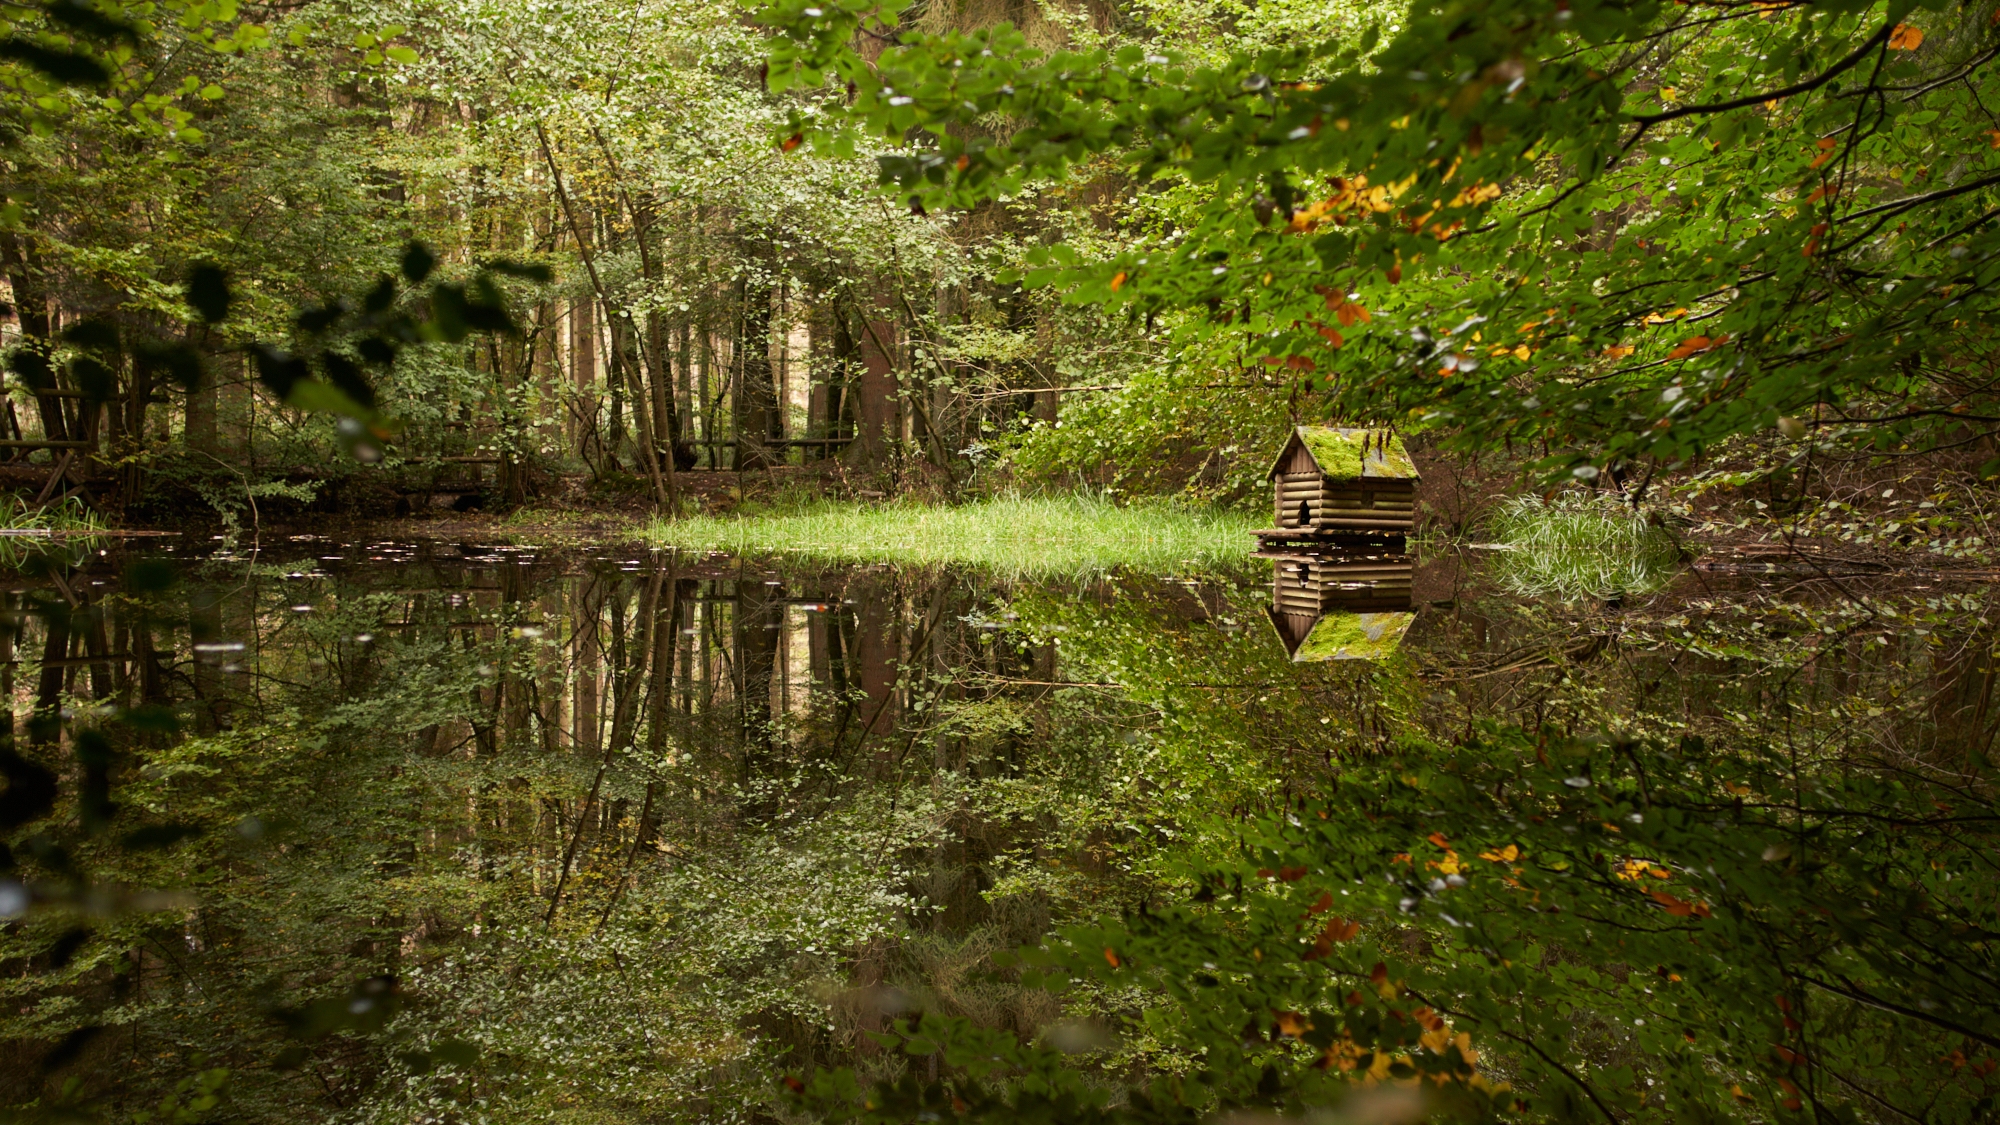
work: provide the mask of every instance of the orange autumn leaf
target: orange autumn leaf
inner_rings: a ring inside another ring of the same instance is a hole
[[[1391,285],[1399,284],[1402,277],[1402,272],[1399,264],[1391,267],[1385,272],[1386,279]]]
[[[1311,1021],[1295,1012],[1277,1012],[1276,1017],[1276,1028],[1279,1034],[1284,1037],[1297,1038],[1312,1027]]]
[[[970,159],[968,154],[961,154],[956,160],[954,166],[956,170],[962,172],[968,169],[970,164]]]
[[[1361,924],[1357,921],[1349,921],[1336,917],[1332,917],[1316,938],[1312,946],[1303,956],[1302,960],[1311,961],[1322,959],[1330,955],[1335,944],[1351,940],[1358,932]]]
[[[782,140],[781,145],[781,150],[788,153],[799,147],[802,143],[803,139],[802,134],[796,133]]]
[[[1112,968],[1116,969],[1121,966],[1121,961],[1115,950],[1110,947],[1105,947],[1103,953],[1107,962]]]
[[[1110,282],[1109,288],[1115,292],[1119,290],[1126,281],[1128,276],[1126,272],[1120,271],[1114,275]]]
[[[1317,326],[1316,331],[1336,349],[1342,347],[1344,343],[1344,338],[1338,330],[1325,326]]]
[[[1831,138],[1821,138],[1816,142],[1816,146],[1820,151],[1819,155],[1810,163],[1809,167],[1816,169],[1829,160],[1837,146],[1837,142]]]
[[[1517,845],[1509,844],[1505,848],[1494,851],[1480,852],[1480,858],[1491,862],[1512,862],[1519,858],[1521,852]]]
[[[1890,50],[1916,50],[1924,41],[1925,33],[1914,25],[1900,24],[1893,29],[1887,45]]]
[[[1619,346],[1615,345],[1606,347],[1603,354],[1608,358],[1617,359],[1633,354],[1635,348],[1631,346]]]
[[[1337,303],[1332,303],[1330,298],[1330,306],[1343,327],[1351,327],[1357,323],[1367,323],[1372,319],[1367,309],[1357,302],[1343,300]]]
[[[1448,848],[1448,839],[1439,832],[1433,832],[1426,838],[1429,842],[1440,848]]]
[[[1713,915],[1706,903],[1683,900],[1663,890],[1655,889],[1647,892],[1650,897],[1664,907],[1668,914],[1677,917],[1696,917],[1707,918]]]
[[[1711,338],[1704,335],[1697,335],[1688,339],[1671,351],[1667,358],[1672,359],[1680,359],[1721,346],[1730,338],[1727,333]]]

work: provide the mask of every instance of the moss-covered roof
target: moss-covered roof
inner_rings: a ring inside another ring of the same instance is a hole
[[[1276,475],[1295,442],[1301,443],[1325,475],[1336,480],[1369,478],[1416,479],[1418,474],[1400,438],[1389,430],[1314,426],[1299,426],[1279,454],[1271,472]]]
[[[1293,662],[1314,662],[1334,660],[1368,660],[1385,658],[1396,650],[1415,617],[1413,612],[1388,612],[1366,613],[1333,612],[1322,616],[1292,656]]]

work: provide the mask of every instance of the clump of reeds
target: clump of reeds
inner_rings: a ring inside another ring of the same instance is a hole
[[[1496,577],[1508,590],[1525,596],[1605,599],[1649,593],[1665,584],[1679,569],[1682,553],[1671,535],[1650,518],[1615,496],[1570,490],[1549,499],[1532,495],[1512,498],[1501,505],[1491,524],[1498,545],[1503,548],[1493,564]]]
[[[642,532],[650,541],[687,550],[751,554],[793,553],[824,558],[916,565],[962,564],[982,567],[1002,576],[1032,577],[1104,572],[1115,568],[1168,573],[1202,569],[1243,559],[1251,551],[1256,518],[1243,513],[1167,506],[1119,506],[1104,499],[1085,496],[1036,497],[1008,496],[952,507],[896,502],[866,506],[818,502],[778,514],[655,521]]]

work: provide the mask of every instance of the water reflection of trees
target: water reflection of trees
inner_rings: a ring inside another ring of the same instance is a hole
[[[102,855],[102,880],[209,888],[186,913],[88,920],[81,942],[61,910],[39,910],[5,939],[40,1005],[8,1019],[25,1083],[51,1045],[88,1026],[120,1025],[42,1077],[86,1075],[90,1091],[149,1105],[198,1057],[233,1068],[242,1107],[276,1117],[299,1105],[352,1109],[405,1098],[398,1052],[447,1034],[471,1039],[504,1064],[422,1076],[418,1098],[555,1097],[536,1079],[558,1069],[617,1098],[715,1117],[748,1113],[736,1067],[759,1037],[832,1059],[850,1056],[896,1004],[848,992],[849,978],[994,1016],[1019,992],[964,979],[986,953],[1041,931],[1047,912],[986,903],[978,865],[1022,836],[1023,826],[988,820],[967,795],[981,777],[1017,774],[1034,751],[1034,722],[965,723],[966,707],[1047,689],[1058,673],[1054,647],[995,642],[991,592],[956,575],[875,570],[786,573],[634,555],[563,561],[466,548],[369,546],[342,559],[211,563],[164,598],[119,594],[113,571],[14,596],[0,672],[31,752],[58,757],[59,713],[169,704],[185,722],[180,736],[120,731],[120,796],[208,828],[206,837],[161,851]],[[297,1051],[268,1013],[379,975],[397,978],[405,1002],[386,1040],[332,1034]],[[1017,1004],[1024,1031],[1045,1015],[1045,999]]]
[[[24,754],[64,766],[74,731],[115,708],[171,706],[182,730],[109,725],[116,833],[82,833],[86,809],[70,804],[15,852],[24,873],[48,870],[36,848],[68,847],[105,887],[193,887],[195,898],[169,911],[39,909],[0,937],[16,1002],[0,1022],[7,1099],[18,1103],[71,1077],[126,1110],[155,1104],[191,1066],[226,1066],[243,1117],[456,1115],[478,1100],[529,1117],[577,1100],[608,1110],[713,1120],[759,1116],[773,1067],[857,1062],[875,1074],[914,1064],[879,1053],[866,1034],[913,1005],[1031,1033],[1057,1013],[987,959],[1066,920],[1175,896],[1174,864],[1215,820],[1280,812],[1359,757],[1414,734],[1451,741],[1486,720],[1660,736],[1793,740],[1825,755],[1939,769],[1990,740],[1993,664],[1981,597],[1961,591],[1684,590],[1625,607],[1544,605],[1488,596],[1450,568],[1420,568],[1411,589],[1418,621],[1390,660],[1294,666],[1263,616],[1270,588],[1255,575],[1195,583],[1109,577],[1052,586],[1000,586],[955,572],[786,567],[636,554],[562,555],[472,547],[319,546],[293,559],[209,563],[164,595],[136,596],[109,562],[9,592],[0,671]],[[272,1015],[379,975],[397,979],[401,1006],[383,1027],[294,1039]],[[173,821],[205,833],[163,848],[114,848],[118,833]],[[451,1037],[480,1048],[467,1065],[423,1062]]]

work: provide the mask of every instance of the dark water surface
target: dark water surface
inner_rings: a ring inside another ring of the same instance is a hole
[[[0,630],[0,670],[19,755],[57,770],[68,818],[19,842],[0,894],[8,1001],[0,1013],[5,1102],[71,1102],[126,1116],[217,1087],[234,1120],[773,1120],[772,1076],[822,1063],[888,1067],[865,1033],[912,1008],[951,1012],[1032,1035],[1060,1015],[1049,995],[1012,984],[987,959],[1064,923],[1159,898],[1180,859],[1222,846],[1230,823],[1284,808],[1351,759],[1409,737],[1456,738],[1489,720],[1672,738],[1708,731],[1808,742],[1838,735],[1914,761],[1989,737],[1994,674],[1984,589],[1685,576],[1665,594],[1628,606],[1513,599],[1483,581],[1480,560],[1448,553],[1416,564],[1380,552],[1309,563],[1249,559],[1228,573],[1008,581],[969,571],[681,556],[648,548],[298,536],[252,548],[200,542],[88,552],[1,584],[12,628]]]

